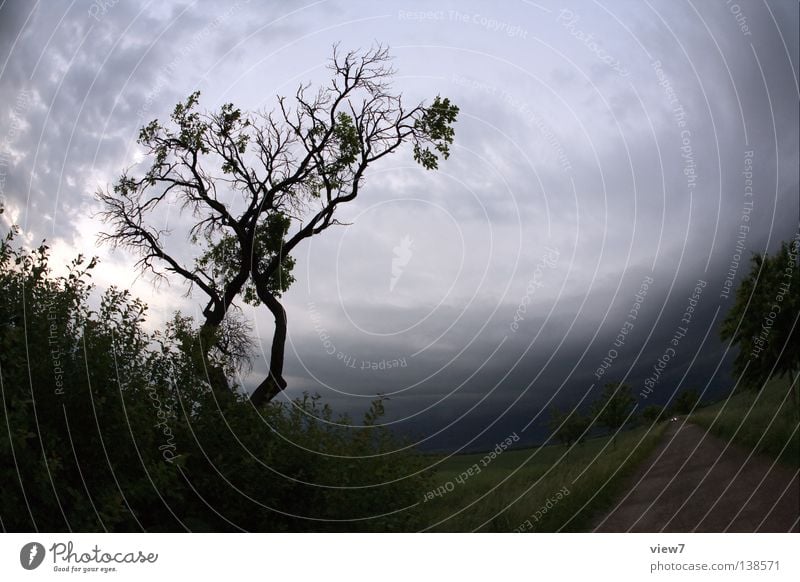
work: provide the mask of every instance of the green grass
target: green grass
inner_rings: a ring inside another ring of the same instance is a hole
[[[662,422],[654,427],[642,427],[620,434],[614,446],[607,437],[592,439],[571,449],[558,445],[503,452],[483,467],[484,454],[456,455],[442,461],[432,480],[433,488],[448,486],[440,496],[427,495],[422,507],[430,531],[486,531],[509,532],[517,530],[546,532],[563,531],[587,531],[598,516],[610,509],[628,484],[627,478],[655,447],[668,423]],[[689,421],[709,429],[712,434],[773,457],[794,468],[800,466],[800,430],[792,405],[787,378],[769,381],[761,392],[744,391],[712,405],[700,409],[691,415]],[[481,471],[458,482],[457,478],[476,464]],[[549,499],[551,504],[546,512],[537,514]],[[565,487],[570,491],[568,495],[558,494]]]
[[[526,531],[586,531],[596,516],[611,508],[626,485],[626,478],[656,445],[667,424],[663,422],[652,428],[642,427],[621,433],[613,444],[607,437],[592,439],[569,450],[560,444],[530,449],[505,451],[483,467],[481,463],[484,454],[455,455],[443,462],[432,480],[434,488],[452,483],[452,490],[424,502],[425,515],[431,531],[487,531],[510,532],[520,528]],[[476,463],[482,471],[459,482],[455,479]],[[551,498],[551,507],[542,514],[536,514],[547,502]],[[559,494],[565,486],[569,495]]]
[[[691,414],[690,421],[707,428],[712,434],[736,443],[750,450],[754,449],[758,452],[766,454],[793,468],[800,466],[800,431],[789,392],[790,380],[776,378],[768,382],[760,392],[750,391],[741,391],[722,401]]]

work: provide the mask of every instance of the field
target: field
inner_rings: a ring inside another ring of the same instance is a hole
[[[713,434],[721,438],[732,441],[749,450],[754,450],[778,459],[782,463],[795,468],[800,466],[800,433],[797,416],[792,412],[792,400],[789,390],[789,379],[771,379],[760,392],[742,391],[725,400],[704,408],[691,415],[691,421],[706,428]]]
[[[503,451],[493,459],[488,459],[485,454],[455,455],[444,460],[433,479],[433,490],[426,495],[425,510],[429,531],[473,531],[496,532],[531,531],[547,532],[562,531],[586,531],[593,518],[611,507],[625,485],[625,478],[647,455],[657,443],[667,423],[663,422],[653,427],[641,427],[620,433],[614,442],[608,437],[592,439],[570,449],[562,445]]]
[[[596,438],[570,448],[560,445],[518,450],[506,450],[492,456],[488,453],[450,456],[440,463],[424,502],[428,531],[474,531],[497,532],[527,531],[542,532],[567,531],[587,531],[594,519],[612,506],[625,487],[626,478],[656,445],[667,423],[663,422],[653,427],[641,427],[621,433],[614,442],[608,437]],[[742,391],[692,414],[689,421],[704,427],[716,436],[778,459],[790,467],[800,467],[800,434],[797,417],[793,411],[788,379],[773,379],[760,392]]]

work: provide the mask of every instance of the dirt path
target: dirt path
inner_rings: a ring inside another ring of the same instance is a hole
[[[773,463],[772,459],[758,455],[708,434],[699,426],[675,422],[668,427],[660,444],[631,479],[628,492],[607,515],[596,521],[594,531],[609,532],[725,532],[777,532],[800,531],[800,478],[797,471]]]

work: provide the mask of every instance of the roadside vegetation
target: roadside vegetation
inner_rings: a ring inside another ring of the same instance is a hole
[[[733,305],[722,323],[720,336],[738,349],[733,368],[737,389],[728,399],[693,414],[690,419],[716,435],[758,452],[767,454],[792,467],[800,467],[800,354],[800,235],[789,241],[784,241],[774,254],[754,254],[750,262],[750,270],[736,290]]]
[[[0,391],[4,429],[0,434],[0,478],[4,484],[0,513],[4,531],[452,531],[523,532],[587,531],[596,517],[609,510],[629,484],[628,478],[657,446],[672,414],[684,414],[713,434],[796,467],[800,466],[797,396],[797,352],[786,350],[796,345],[795,269],[789,268],[795,247],[783,246],[777,258],[754,261],[754,269],[772,272],[769,289],[779,289],[783,310],[773,319],[773,335],[754,344],[761,350],[741,365],[742,388],[725,400],[701,409],[699,391],[685,388],[666,409],[651,405],[639,411],[629,385],[609,382],[586,412],[550,410],[551,445],[518,450],[516,433],[486,453],[440,457],[420,454],[381,424],[384,403],[378,399],[358,422],[337,414],[315,396],[255,403],[236,385],[225,391],[215,390],[214,370],[235,378],[236,358],[218,356],[210,366],[201,325],[177,312],[164,328],[152,333],[144,327],[148,307],[122,289],[95,290],[90,281],[97,262],[77,256],[64,276],[52,273],[46,244],[32,250],[18,243],[15,227],[0,242]],[[735,321],[755,308],[738,306],[726,321],[723,334],[744,350],[751,339]],[[744,286],[739,301],[759,293],[757,277]],[[765,380],[766,354],[779,364],[773,378]],[[226,328],[216,340],[224,346],[236,328]],[[587,439],[598,427],[609,435]]]
[[[768,455],[793,468],[800,467],[800,425],[793,407],[791,391],[797,387],[790,387],[790,380],[784,377],[768,380],[760,391],[741,391],[720,402],[698,410],[690,416],[689,420],[709,430],[711,434],[733,442],[747,449]]]
[[[424,502],[426,520],[431,531],[535,532],[586,531],[595,517],[610,509],[627,484],[627,478],[655,447],[668,423],[662,422],[656,425],[644,426],[618,433],[615,445],[609,436],[591,439],[571,446],[560,444],[528,449],[504,451],[489,461],[486,454],[454,455],[442,462],[432,481],[432,489],[443,492]],[[476,465],[481,469],[477,474],[473,469]]]
[[[145,327],[146,305],[120,289],[94,290],[90,278],[97,262],[78,257],[63,277],[52,273],[46,244],[30,251],[17,243],[14,228],[0,242],[0,393],[2,400],[0,443],[0,528],[5,531],[407,531],[424,526],[416,499],[428,486],[422,457],[380,424],[384,404],[377,399],[363,418],[355,422],[336,414],[315,395],[254,406],[239,389],[225,392],[214,390],[204,360],[197,323],[177,312],[166,328],[150,333]]]

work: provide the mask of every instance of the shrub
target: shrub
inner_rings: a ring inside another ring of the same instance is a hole
[[[0,243],[0,386],[6,430],[0,431],[0,476],[4,485],[0,503],[3,528],[8,531],[183,531],[283,531],[396,530],[416,528],[420,517],[413,504],[428,487],[422,458],[378,422],[384,413],[382,400],[375,401],[360,427],[334,412],[315,395],[256,408],[237,392],[212,391],[202,365],[196,328],[192,320],[177,313],[166,329],[150,333],[143,327],[147,307],[127,291],[111,287],[97,298],[89,277],[97,262],[78,257],[63,276],[55,276],[48,265],[48,247],[44,244],[32,251],[14,246],[15,228]]]

